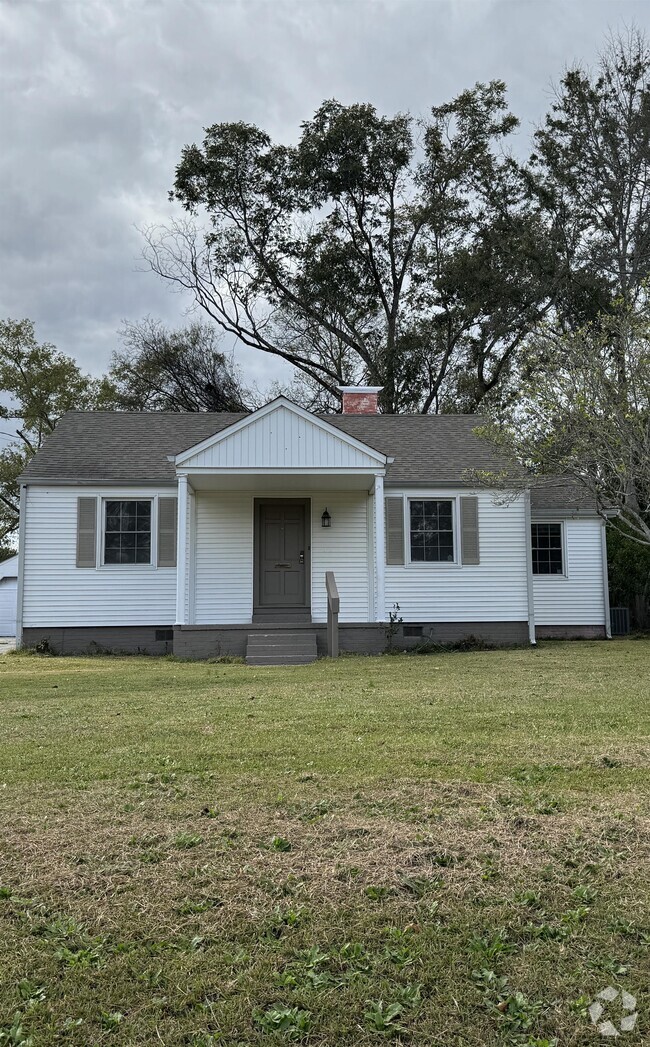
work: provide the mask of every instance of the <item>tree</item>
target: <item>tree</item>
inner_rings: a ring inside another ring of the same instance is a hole
[[[123,349],[114,353],[108,379],[113,385],[112,397],[115,408],[126,410],[182,411],[242,411],[251,406],[254,399],[252,392],[244,388],[234,364],[218,349],[220,335],[212,324],[193,323],[181,330],[169,330],[159,321],[147,318],[137,323],[125,323],[123,331]]]
[[[538,484],[553,484],[569,479],[590,492],[597,508],[629,540],[650,547],[650,308],[641,311],[621,310],[568,333],[557,326],[549,326],[536,335],[528,350],[533,365],[523,375],[519,403],[504,417],[480,430],[529,469]],[[500,478],[482,476],[483,481],[517,489],[530,483],[530,479],[506,470]],[[621,362],[627,376],[623,384],[619,381]]]
[[[633,629],[650,629],[650,545],[642,547],[622,533],[610,529],[607,542],[610,597],[613,605],[625,606],[630,609]]]
[[[466,91],[448,105],[434,108],[428,121],[416,122],[409,114],[381,117],[371,105],[324,102],[303,128],[297,146],[276,145],[263,130],[245,123],[216,124],[206,130],[204,144],[184,147],[171,194],[191,216],[165,229],[147,229],[145,256],[155,273],[191,291],[197,302],[220,327],[247,345],[286,360],[333,397],[338,384],[357,381],[384,386],[381,403],[384,412],[473,408],[504,379],[525,334],[550,306],[554,281],[553,254],[519,167],[502,149],[518,122],[506,106],[504,84],[497,81]],[[201,212],[208,218],[208,229],[200,233],[196,223]]]
[[[570,69],[562,80],[551,110],[536,135],[530,170],[532,194],[542,208],[558,252],[559,314],[570,327],[579,327],[601,315],[623,312],[646,301],[650,266],[650,48],[643,33],[632,29],[627,35],[612,38],[601,55],[596,70]],[[619,353],[619,381],[624,381],[625,344]]]
[[[0,417],[8,423],[5,434],[12,438],[11,425],[15,425],[15,437],[0,454],[0,544],[18,529],[19,491],[18,476],[54,428],[59,417],[68,410],[91,408],[97,405],[100,394],[100,383],[83,374],[74,360],[60,353],[52,344],[36,342],[33,322],[27,319],[19,321],[0,321],[0,386],[8,397],[8,402],[0,404]]]

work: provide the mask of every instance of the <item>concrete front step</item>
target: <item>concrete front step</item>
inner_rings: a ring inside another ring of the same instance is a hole
[[[246,663],[250,665],[293,665],[312,664],[316,659],[316,655],[280,654],[275,654],[271,655],[247,655],[246,659]]]
[[[315,634],[308,634],[285,636],[281,634],[249,634],[247,643],[249,648],[265,647],[270,646],[279,646],[291,648],[300,647],[311,647],[315,645]]]
[[[249,634],[247,643],[246,660],[248,664],[259,665],[270,665],[307,664],[316,660],[317,656],[316,634],[307,632],[296,633],[288,632],[276,632],[274,633],[255,633]]]

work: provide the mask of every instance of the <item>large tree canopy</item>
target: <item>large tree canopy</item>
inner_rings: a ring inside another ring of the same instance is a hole
[[[207,129],[203,144],[184,148],[171,196],[181,202],[191,217],[166,229],[148,229],[146,257],[156,273],[191,290],[200,306],[225,330],[239,337],[245,344],[286,359],[332,395],[340,382],[360,381],[383,386],[382,409],[388,411],[473,408],[500,382],[524,336],[549,306],[554,276],[553,252],[540,227],[536,202],[526,192],[526,180],[503,149],[517,122],[506,106],[504,84],[495,82],[468,90],[421,122],[408,115],[380,116],[372,106],[325,102],[304,125],[296,146],[277,145],[262,129],[243,123],[217,124]],[[201,231],[196,223],[204,215],[208,227]]]
[[[18,477],[31,457],[35,454],[62,414],[71,409],[91,409],[101,402],[100,383],[83,374],[75,361],[59,352],[52,344],[36,342],[33,323],[29,320],[15,321],[0,321],[0,387],[7,398],[0,405],[0,418],[7,422],[4,428],[11,441],[0,454],[0,543],[18,528],[19,496]]]
[[[539,330],[528,350],[534,365],[524,371],[519,399],[504,417],[481,431],[531,470],[539,484],[556,484],[568,478],[591,493],[595,505],[627,538],[650,547],[650,310],[629,309],[567,333],[558,324]],[[485,483],[515,489],[530,482],[518,472],[497,477],[479,476]],[[621,362],[627,378],[622,384],[619,379]]]
[[[601,314],[643,303],[647,296],[647,283],[650,276],[650,49],[643,33],[635,30],[609,41],[594,72],[580,67],[569,70],[562,80],[543,126],[537,131],[530,169],[532,195],[539,200],[558,251],[558,268],[564,271],[558,303],[560,313],[571,326],[579,326]]]
[[[213,325],[195,322],[182,329],[170,330],[157,320],[146,318],[138,323],[125,323],[122,332],[123,348],[114,352],[109,377],[113,407],[124,410],[177,411],[242,411],[253,406],[254,395],[243,387],[240,376],[233,362],[219,349],[220,335]]]

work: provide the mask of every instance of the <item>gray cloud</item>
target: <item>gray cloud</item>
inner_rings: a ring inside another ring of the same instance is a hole
[[[138,268],[142,242],[136,226],[166,220],[173,211],[166,197],[183,144],[201,139],[203,125],[242,118],[265,127],[274,137],[290,140],[324,97],[370,101],[386,112],[408,109],[419,115],[477,81],[498,77],[508,82],[511,105],[522,120],[521,149],[549,105],[551,84],[573,60],[592,63],[607,34],[632,23],[650,28],[650,6],[639,0],[306,0],[0,0],[0,316],[33,318],[39,337],[76,356],[85,368],[99,373],[107,364],[122,318],[135,320],[148,313],[178,325],[191,302]],[[237,350],[248,376],[265,384],[278,365],[249,350]]]

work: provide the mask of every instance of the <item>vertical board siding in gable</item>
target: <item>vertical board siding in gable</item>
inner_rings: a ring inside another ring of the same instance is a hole
[[[253,601],[253,527],[252,492],[197,492],[195,496],[195,517],[196,537],[193,586],[194,596],[194,616],[196,624],[242,624],[251,621]]]
[[[367,622],[372,619],[368,578],[368,506],[369,498],[367,492],[335,493],[328,492],[312,496],[312,619],[316,622],[327,621],[327,601],[325,585],[325,573],[329,570],[334,572],[340,596],[340,610],[339,619],[341,623]],[[332,519],[330,528],[322,528],[321,515],[326,506]]]
[[[605,618],[601,549],[601,520],[580,519],[574,520],[564,520],[566,562],[564,566],[566,576],[553,576],[533,575],[533,584],[535,616],[536,625],[603,625]]]
[[[526,621],[528,616],[527,602],[526,541],[523,497],[507,506],[496,505],[489,490],[479,493],[479,515],[481,563],[477,565],[448,566],[433,564],[413,564],[401,566],[386,565],[386,617],[395,603],[399,603],[401,616],[405,622]],[[440,491],[429,493],[423,490],[417,497],[440,497]],[[460,497],[467,493],[462,490],[449,490],[447,496]],[[391,488],[390,495],[399,493]]]
[[[324,431],[312,422],[285,409],[280,409],[254,421],[210,447],[196,454],[184,467],[241,468],[271,468],[275,467],[300,468],[372,467],[377,464],[363,452],[353,447],[343,439]]]
[[[76,569],[78,486],[48,488],[28,485],[24,555],[24,591],[23,624],[28,628],[128,625],[173,624],[175,617],[176,572],[174,568],[156,569],[148,565],[126,565],[88,570]],[[175,494],[174,489],[84,487],[84,495],[126,499],[152,498],[156,494],[169,497]],[[103,525],[102,514],[98,513],[98,526]]]

